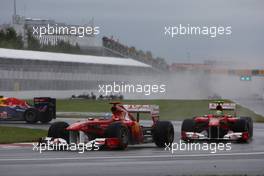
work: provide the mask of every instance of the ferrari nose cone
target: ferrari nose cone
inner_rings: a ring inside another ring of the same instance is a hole
[[[76,122],[78,123],[74,123],[70,125],[70,126],[65,129],[67,130],[76,131],[81,130],[81,129],[83,126],[83,122]]]
[[[219,124],[219,119],[215,118],[211,118],[209,122],[209,126],[218,126]]]

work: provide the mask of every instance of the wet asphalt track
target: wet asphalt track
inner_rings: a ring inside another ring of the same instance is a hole
[[[110,176],[115,175],[170,175],[191,175],[218,174],[222,175],[233,174],[237,175],[241,174],[254,175],[264,175],[264,124],[254,124],[254,140],[248,144],[232,144],[232,151],[217,151],[214,155],[208,151],[177,151],[173,154],[169,151],[162,149],[156,148],[154,144],[149,144],[130,146],[126,151],[88,151],[82,154],[77,152],[61,151],[52,151],[40,153],[36,151],[32,151],[32,147],[0,147],[0,176],[8,175],[12,176],[19,175],[23,176],[34,175],[84,175],[106,175]],[[174,122],[175,132],[175,142],[179,143],[179,134],[181,122]],[[5,125],[28,126],[27,124],[14,122],[13,124],[7,124]],[[36,125],[33,127],[44,128],[48,128],[48,125]],[[71,122],[76,120],[66,119],[62,119]]]

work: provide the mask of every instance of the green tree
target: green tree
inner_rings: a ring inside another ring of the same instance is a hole
[[[23,41],[21,36],[19,35],[17,35],[16,31],[12,28],[11,27],[4,30],[1,30],[0,33],[0,47],[5,48],[9,48],[22,49],[23,47]]]

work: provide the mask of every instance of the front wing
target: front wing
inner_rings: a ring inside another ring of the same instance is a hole
[[[60,138],[44,137],[39,140],[38,146],[46,146],[51,148],[55,150],[70,150],[76,146],[81,148],[85,148],[85,149],[90,151],[91,150],[111,149],[115,149],[119,147],[120,143],[118,139],[116,138],[96,138],[96,139],[85,142],[68,142],[64,139]]]
[[[182,139],[187,141],[188,140],[220,140],[233,141],[246,140],[250,137],[249,136],[248,132],[229,132],[221,138],[214,138],[208,137],[208,135],[202,133],[192,132],[186,132],[182,131]]]

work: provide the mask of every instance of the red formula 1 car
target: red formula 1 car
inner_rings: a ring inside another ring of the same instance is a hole
[[[181,131],[181,136],[182,140],[186,141],[205,140],[226,140],[244,142],[248,142],[253,136],[253,120],[249,117],[237,117],[234,112],[233,115],[227,114],[223,111],[231,111],[235,112],[236,104],[232,103],[225,103],[221,101],[217,101],[217,102],[209,104],[209,109],[216,110],[215,113],[210,114],[203,116],[198,116],[191,119],[185,119],[182,124]]]
[[[104,147],[110,149],[123,149],[127,148],[128,144],[137,144],[153,142],[159,147],[163,147],[173,142],[174,138],[174,128],[171,122],[167,121],[159,121],[159,107],[155,105],[123,105],[119,103],[110,103],[113,105],[111,109],[112,113],[108,118],[104,117],[100,118],[90,118],[84,121],[77,122],[70,125],[65,122],[56,122],[51,125],[48,132],[48,140],[57,141],[63,141],[63,140],[69,144],[78,144],[80,143],[85,144],[89,143],[92,144],[96,144],[100,147]],[[140,125],[140,121],[139,114],[144,113],[150,114],[152,120],[152,124],[148,127]]]

